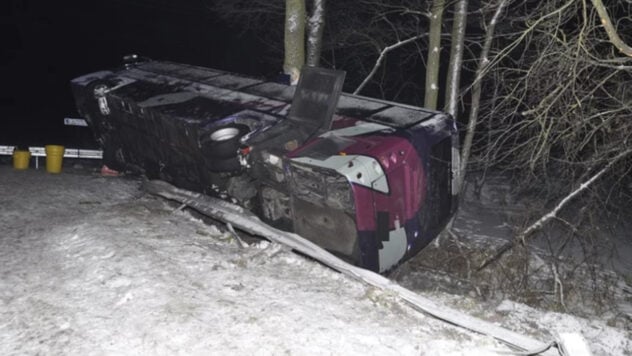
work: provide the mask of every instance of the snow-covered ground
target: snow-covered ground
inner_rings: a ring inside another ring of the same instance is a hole
[[[67,168],[60,175],[50,175],[41,170],[14,171],[10,166],[0,166],[0,355],[170,355],[174,354],[303,355],[483,355],[509,351],[506,347],[488,337],[471,333],[418,313],[393,296],[357,282],[277,245],[261,241],[241,249],[229,235],[158,198],[144,194],[139,188],[139,181],[125,178],[105,178],[86,169]],[[629,355],[632,345],[628,331],[610,327],[597,320],[587,320],[564,314],[544,312],[507,300],[492,310],[481,310],[481,306],[455,302],[464,298],[444,293],[432,293],[425,296],[479,315],[520,332],[534,333],[533,323],[538,323],[552,335],[556,331],[582,332],[589,341],[594,354]]]

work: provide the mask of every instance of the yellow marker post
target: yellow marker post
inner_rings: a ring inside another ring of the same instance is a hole
[[[15,149],[13,153],[13,165],[14,169],[19,170],[25,170],[29,168],[29,164],[31,156],[31,155],[30,151],[26,150],[19,150]]]
[[[46,157],[46,171],[49,173],[57,174],[61,172],[62,168],[62,163],[65,149],[64,146],[58,145],[45,145]]]

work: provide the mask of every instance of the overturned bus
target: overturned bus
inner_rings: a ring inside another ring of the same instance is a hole
[[[458,163],[458,138],[454,120],[444,113],[381,100],[341,93],[344,72],[305,67],[296,87],[212,69],[163,61],[127,62],[119,68],[88,74],[72,80],[71,85],[79,112],[87,120],[104,152],[104,163],[115,169],[137,171],[153,179],[161,179],[180,187],[227,199],[252,211],[268,224],[300,235],[364,268],[379,272],[387,271],[419,251],[438,235],[455,211],[457,200],[454,184]]]

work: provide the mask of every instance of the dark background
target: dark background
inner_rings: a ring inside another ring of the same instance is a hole
[[[75,109],[69,83],[72,78],[95,71],[110,69],[121,65],[123,55],[134,53],[152,58],[188,63],[259,76],[271,76],[281,68],[281,58],[278,64],[263,60],[267,49],[246,33],[234,31],[222,24],[212,12],[207,9],[203,0],[137,0],[85,1],[3,0],[0,6],[0,77],[2,82],[0,96],[0,145],[42,145],[52,143],[65,144],[70,147],[83,146],[95,146],[88,129],[63,126],[63,117],[79,117]]]

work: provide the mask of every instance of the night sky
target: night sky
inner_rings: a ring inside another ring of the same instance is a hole
[[[118,67],[124,55],[134,53],[152,58],[188,63],[259,76],[270,76],[281,67],[281,58],[277,66],[264,58],[267,50],[252,37],[240,31],[233,31],[220,22],[205,6],[204,0],[181,0],[177,2],[165,0],[113,0],[100,2],[72,0],[58,2],[39,0],[4,0],[0,6],[0,38],[3,45],[0,61],[2,83],[0,97],[0,145],[41,145],[49,143],[60,143],[72,146],[93,145],[88,129],[62,126],[64,117],[78,117],[71,94],[69,82],[72,78],[95,71]]]

